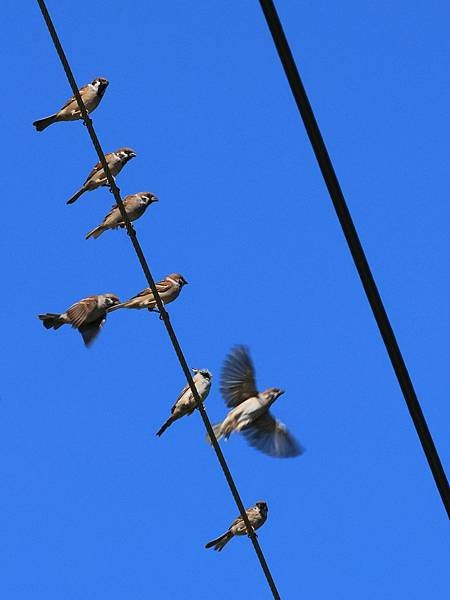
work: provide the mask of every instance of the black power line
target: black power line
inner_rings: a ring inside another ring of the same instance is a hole
[[[44,1],[37,0],[39,6],[53,42],[77,102],[86,126],[108,181],[109,186],[118,206],[129,236],[149,285],[155,298],[158,309],[194,398],[224,474],[247,530],[274,598],[280,600],[280,596],[254,531],[250,523],[237,488],[216,437],[205,409],[196,388],[190,371],[167,312],[157,290],[154,280],[134,229],[128,217],[121,198],[119,190],[110,171],[101,146],[78,90],[77,84]]]
[[[450,491],[448,481],[428,427],[399,347],[367,260],[326,147],[320,131],[275,7],[273,0],[259,0],[262,9],[295,100],[331,198],[363,286],[388,353],[411,416],[447,513],[450,518]]]

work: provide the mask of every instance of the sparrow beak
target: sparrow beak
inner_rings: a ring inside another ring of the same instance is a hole
[[[132,152],[128,155],[131,157],[136,157],[137,156],[135,152]]]
[[[153,196],[152,199],[153,202],[158,202],[159,200],[160,199],[156,196]]]
[[[280,396],[284,394],[285,392],[285,390],[281,390],[280,388],[278,395]]]
[[[198,373],[199,371],[200,370],[194,368],[192,369],[193,373]]]

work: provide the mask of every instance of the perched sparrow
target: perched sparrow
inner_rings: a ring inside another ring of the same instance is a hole
[[[192,414],[196,407],[196,402],[188,383],[183,389],[177,399],[171,410],[172,414],[159,430],[156,435],[161,436],[168,427],[177,420],[186,415]],[[193,380],[199,395],[202,402],[206,399],[210,391],[212,375],[207,369],[193,369],[194,375]]]
[[[100,162],[98,162],[89,174],[84,184],[67,202],[67,204],[73,204],[81,195],[87,191],[91,191],[101,186],[108,186],[106,175],[102,167]],[[112,176],[115,177],[122,169],[125,164],[137,154],[132,149],[124,147],[105,155],[106,160]]]
[[[276,457],[293,457],[302,453],[303,449],[290,434],[283,423],[274,418],[269,410],[274,401],[285,392],[281,389],[275,388],[269,388],[262,392],[258,392],[255,380],[255,371],[247,349],[242,346],[236,346],[225,360],[221,376],[221,392],[227,405],[231,409],[223,422],[213,426],[214,432],[218,440],[224,437],[228,439],[233,431],[241,431],[245,436],[250,444],[266,454]]]
[[[120,302],[119,298],[115,295],[110,293],[99,295],[95,295],[81,300],[72,305],[66,312],[60,314],[52,313],[42,314],[37,317],[43,321],[44,328],[48,329],[52,328],[56,330],[64,324],[69,324],[78,329],[83,338],[85,345],[89,347],[98,334],[106,319],[106,313],[108,308]]]
[[[167,276],[161,281],[156,284],[157,291],[164,305],[168,304],[176,299],[180,293],[182,287],[188,283],[181,274],[174,273]],[[111,307],[108,312],[121,308],[138,309],[144,309],[153,310],[157,305],[155,298],[150,288],[145,288],[144,290],[126,302]]]
[[[33,124],[38,132],[42,131],[50,125],[59,121],[71,121],[81,119],[82,115],[74,96],[69,99],[59,111],[48,117],[35,121]],[[100,102],[109,84],[108,80],[99,76],[93,81],[79,90],[79,91],[87,112],[90,113],[94,111]]]
[[[135,194],[126,196],[123,200],[123,202],[125,209],[130,221],[134,221],[143,215],[148,206],[152,203],[158,201],[158,197],[150,192],[140,192]],[[115,204],[110,211],[101,224],[86,235],[86,239],[92,238],[97,238],[105,231],[109,229],[116,229],[119,227],[126,227],[123,220],[118,206]]]
[[[205,548],[209,548],[214,547],[214,550],[221,551],[226,544],[235,536],[237,536],[248,534],[247,529],[242,516],[235,519],[227,531],[222,535],[206,544]],[[265,501],[258,501],[256,505],[246,510],[246,514],[254,531],[263,525],[267,518],[268,507]]]

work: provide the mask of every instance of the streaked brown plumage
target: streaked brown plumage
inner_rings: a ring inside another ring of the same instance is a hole
[[[183,416],[192,414],[196,407],[196,402],[189,385],[187,383],[181,392],[171,410],[171,415],[167,421],[165,422],[156,435],[161,436],[168,427]],[[212,375],[207,369],[192,369],[194,373],[193,380],[195,386],[202,402],[206,399],[209,393],[211,385]]]
[[[91,171],[82,187],[67,201],[67,204],[73,204],[81,195],[87,191],[91,191],[101,186],[107,186],[108,182],[104,171],[99,161]],[[108,153],[105,156],[110,172],[113,177],[117,176],[127,162],[137,155],[131,148],[124,147],[119,149],[114,152]]]
[[[172,273],[156,284],[156,287],[163,304],[167,304],[174,301],[178,296],[183,286],[188,283],[180,273]],[[156,301],[150,288],[145,288],[141,292],[124,303],[118,304],[110,308],[108,312],[122,308],[135,309],[145,309],[152,310],[157,307]]]
[[[247,529],[242,516],[239,516],[230,526],[228,530],[222,535],[206,544],[205,548],[209,548],[214,547],[214,550],[221,551],[226,544],[235,536],[240,536],[248,534]],[[265,501],[258,501],[255,505],[245,511],[247,515],[251,526],[255,530],[262,526],[267,519],[268,507]]]
[[[143,215],[148,206],[152,203],[158,201],[158,197],[150,192],[140,192],[135,194],[126,196],[123,200],[123,204],[130,221],[134,221]],[[115,204],[99,226],[95,228],[86,235],[86,239],[93,238],[97,238],[105,231],[109,229],[116,229],[119,227],[125,227],[123,219],[118,206]]]
[[[74,96],[72,96],[59,111],[45,118],[37,120],[33,124],[38,132],[42,131],[55,122],[64,121],[72,121],[81,119],[82,117],[78,104]],[[80,89],[79,92],[88,113],[93,112],[100,102],[109,84],[109,80],[99,77]]]
[[[108,308],[120,302],[119,298],[115,294],[109,293],[91,296],[78,301],[63,313],[49,313],[38,315],[38,318],[43,321],[43,324],[46,329],[54,328],[55,330],[65,324],[69,324],[78,329],[83,338],[85,345],[89,347],[98,334],[106,319],[106,313]]]

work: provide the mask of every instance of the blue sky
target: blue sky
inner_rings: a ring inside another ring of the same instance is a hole
[[[149,189],[161,198],[135,226],[156,279],[178,270],[190,282],[169,312],[190,365],[209,368],[216,378],[206,407],[213,423],[225,414],[217,383],[223,358],[235,343],[250,346],[261,387],[278,386],[287,390],[273,409],[308,450],[301,458],[283,461],[260,455],[236,435],[223,447],[246,506],[263,497],[269,504],[269,519],[258,537],[283,598],[387,600],[448,597],[448,522],[314,159],[257,2],[143,2],[94,1],[86,8],[51,0],[48,5],[80,86],[101,74],[111,83],[93,121],[105,152],[129,145],[139,154],[117,178],[123,194]],[[197,414],[175,424],[160,440],[155,436],[184,382],[165,330],[156,317],[136,310],[113,313],[95,345],[86,351],[79,335],[68,328],[46,332],[35,316],[40,312],[61,311],[83,296],[112,290],[125,300],[146,285],[126,234],[109,231],[97,240],[84,241],[85,233],[99,223],[113,202],[106,188],[87,194],[69,208],[64,202],[78,188],[97,159],[82,123],[57,124],[38,135],[30,123],[56,110],[71,93],[36,4],[20,7],[7,0],[3,13],[2,125],[5,222],[3,233],[2,382],[0,392],[0,469],[2,482],[0,595],[9,600],[97,599],[266,598],[270,595],[248,540],[236,539],[220,554],[205,550],[203,544],[226,528],[237,511]],[[444,465],[450,470],[448,219],[448,4],[443,2],[278,2],[279,12]]]

